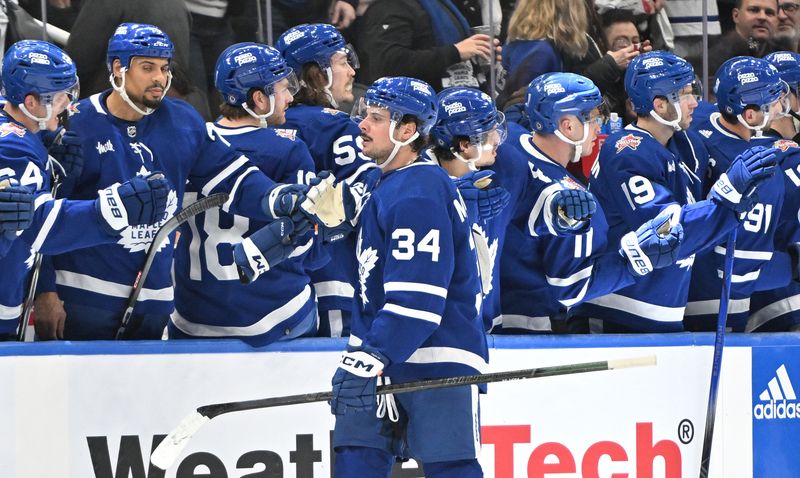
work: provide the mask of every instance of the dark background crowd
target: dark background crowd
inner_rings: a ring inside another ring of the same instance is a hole
[[[270,0],[18,0],[0,0],[7,17],[5,44],[40,33],[40,29],[23,28],[27,14],[41,19],[43,3],[48,24],[70,33],[64,47],[77,64],[83,98],[108,88],[108,74],[105,63],[105,45],[117,24],[126,21],[155,24],[165,30],[176,45],[172,94],[188,100],[208,121],[217,115],[220,101],[213,87],[214,65],[219,54],[233,42],[254,41],[273,44],[280,34],[296,24],[322,22],[334,24],[354,46],[361,63],[356,79],[356,94],[378,77],[402,75],[423,79],[438,89],[449,86],[477,86],[498,96],[498,107],[508,110],[521,101],[521,91],[532,78],[549,71],[570,71],[586,75],[598,85],[619,117],[630,119],[621,82],[630,59],[649,49],[670,50],[692,62],[698,75],[703,71],[703,0]],[[797,51],[800,26],[800,4],[790,0],[707,0],[708,78],[728,58],[739,55],[762,56],[777,50]],[[520,44],[545,39],[548,50],[514,58]],[[502,55],[492,56],[487,32],[504,48]],[[51,28],[51,41],[59,42],[55,29]]]

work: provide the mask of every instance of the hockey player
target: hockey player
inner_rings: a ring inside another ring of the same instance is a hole
[[[77,78],[74,63],[60,48],[42,41],[22,41],[14,44],[4,55],[2,72],[3,94],[7,101],[0,116],[0,174],[6,187],[0,191],[0,216],[4,231],[3,246],[5,250],[0,262],[3,272],[0,278],[0,340],[15,337],[34,253],[59,253],[79,248],[111,243],[119,239],[119,232],[130,224],[150,224],[160,219],[164,212],[168,187],[166,181],[153,174],[149,179],[138,177],[121,184],[110,184],[98,194],[97,188],[80,201],[54,200],[51,194],[51,167],[46,149],[36,133],[42,130],[55,130],[58,126],[58,117],[77,95]]]
[[[292,214],[298,199],[307,188],[299,185],[278,185],[268,178],[243,155],[233,149],[186,103],[165,96],[171,82],[170,63],[173,53],[173,44],[159,28],[149,25],[127,23],[119,26],[109,41],[107,59],[112,89],[92,96],[78,103],[72,114],[70,127],[81,137],[85,161],[82,174],[71,196],[81,198],[101,188],[140,173],[163,170],[170,186],[166,215],[155,226],[127,228],[118,243],[54,257],[55,285],[43,299],[49,302],[41,309],[53,312],[44,317],[36,316],[45,324],[57,324],[66,317],[63,338],[82,339],[114,338],[129,294],[150,243],[158,228],[180,209],[187,180],[204,196],[223,191],[231,194],[221,210],[264,221]],[[174,235],[161,248],[153,263],[128,328],[129,338],[159,338],[174,307],[171,273]],[[57,327],[48,326],[51,339]],[[64,310],[60,310],[59,299],[64,301]]]
[[[760,183],[773,177],[775,153],[764,148],[748,151],[734,160],[721,180],[713,186],[709,200],[696,201],[700,180],[686,164],[705,164],[707,156],[702,143],[694,134],[686,132],[697,102],[693,88],[694,72],[687,62],[671,53],[658,51],[640,55],[632,60],[626,72],[625,87],[638,117],[635,122],[606,139],[592,173],[590,189],[604,209],[609,226],[608,241],[615,241],[636,225],[655,216],[666,208],[674,211],[685,231],[678,262],[640,279],[633,285],[587,302],[570,311],[571,316],[598,319],[590,322],[593,331],[614,332],[661,332],[680,331],[688,294],[692,260],[695,253],[719,243],[739,224],[739,214],[752,206],[752,190]]]
[[[246,286],[240,284],[230,244],[235,244],[264,227],[266,223],[218,210],[212,210],[193,217],[183,229],[175,254],[175,307],[168,328],[170,338],[190,338],[237,337],[255,346],[315,333],[317,318],[314,295],[303,263],[313,242],[313,237],[308,233],[296,249],[289,244],[284,246],[292,259],[270,267],[258,281]],[[307,148],[292,129],[275,129],[285,122],[285,112],[298,88],[296,77],[278,51],[271,47],[254,43],[240,43],[228,47],[218,59],[215,72],[215,85],[225,101],[221,108],[222,118],[208,126],[221,141],[229,142],[267,176],[283,183],[303,181],[308,173],[314,171],[314,164]],[[189,183],[186,195],[201,195],[199,188]],[[288,223],[286,234],[292,235],[292,224]]]
[[[707,176],[711,185],[720,178],[737,156],[755,145],[775,148],[776,160],[782,166],[787,157],[797,153],[797,146],[780,138],[763,135],[773,121],[788,112],[788,88],[776,69],[765,60],[748,57],[735,57],[725,62],[716,73],[715,86],[718,110],[707,117],[701,117],[692,123],[692,129],[700,134],[710,156]],[[771,289],[787,285],[790,279],[790,270],[785,254],[776,257],[775,239],[785,195],[784,174],[776,174],[759,187],[750,207],[739,210],[745,214],[737,231],[727,322],[727,326],[735,331],[744,330],[750,307],[750,298],[754,291]],[[722,244],[696,257],[684,323],[687,330],[714,330],[716,326],[726,247]]]
[[[781,260],[779,251],[786,251],[793,247],[800,239],[798,232],[798,213],[800,209],[800,165],[797,150],[798,129],[796,120],[800,119],[800,103],[798,99],[798,87],[800,87],[800,54],[792,52],[775,52],[763,58],[778,69],[780,77],[789,87],[790,108],[787,115],[774,119],[771,123],[771,129],[765,135],[780,137],[784,140],[776,140],[776,145],[796,152],[784,158],[781,164],[783,175],[785,191],[775,237],[776,260]],[[787,286],[771,290],[754,292],[750,299],[750,313],[745,330],[750,332],[800,330],[800,283],[792,280]]]
[[[598,88],[587,78],[571,73],[554,73],[540,76],[530,83],[527,91],[526,110],[534,129],[534,135],[519,135],[510,144],[526,155],[524,195],[517,204],[506,232],[506,241],[501,259],[502,328],[524,330],[528,332],[574,331],[562,321],[553,322],[554,317],[561,318],[564,310],[592,297],[607,293],[633,283],[636,278],[673,263],[682,237],[681,224],[664,225],[670,219],[668,214],[651,221],[629,226],[624,237],[607,238],[607,225],[602,209],[580,183],[566,169],[567,164],[587,152],[604,119],[601,109],[603,101]],[[656,233],[661,226],[669,230]]]
[[[308,145],[318,171],[331,170],[338,180],[345,180],[353,186],[352,190],[366,196],[380,176],[380,171],[361,151],[360,131],[347,114],[335,109],[341,104],[353,102],[352,86],[355,73],[354,68],[358,67],[357,57],[336,28],[327,24],[307,24],[293,27],[279,37],[276,46],[300,81],[301,88],[292,105],[287,111],[285,127],[297,130],[298,137]],[[318,299],[320,319],[320,336],[345,336],[349,333],[350,311],[352,306],[357,267],[353,251],[355,247],[354,233],[325,248],[332,258],[328,266],[310,273]]]
[[[413,457],[423,463],[426,477],[482,477],[477,457],[480,444],[477,386],[465,386],[382,397],[381,416],[376,418],[376,377],[397,383],[426,378],[446,377],[485,371],[489,354],[479,310],[481,290],[465,205],[445,171],[431,162],[420,160],[419,153],[436,118],[436,98],[432,87],[419,80],[402,77],[378,79],[367,91],[361,104],[363,153],[383,167],[383,177],[361,213],[357,243],[359,277],[349,345],[334,376],[331,408],[336,417],[333,444],[336,455],[334,475],[338,477],[388,477],[396,458]]]

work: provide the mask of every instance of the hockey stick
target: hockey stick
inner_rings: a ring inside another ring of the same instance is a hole
[[[313,393],[207,405],[198,408],[188,416],[164,438],[151,455],[151,464],[163,470],[168,469],[176,460],[191,438],[205,423],[219,415],[241,411],[332,400],[332,392]],[[536,368],[512,371],[454,377],[380,386],[377,389],[377,394],[404,393],[441,388],[563,375],[636,367],[656,365],[656,356],[644,356],[631,358]]]
[[[709,393],[702,452],[701,457],[700,478],[708,477],[714,428],[719,381],[721,372],[723,350],[731,283],[737,230],[735,228],[730,234],[726,246],[726,252],[723,275],[723,285],[720,300],[720,305],[716,330]]]
[[[127,306],[114,339],[120,339],[124,336],[138,298],[155,257],[159,250],[161,244],[182,224],[192,217],[209,209],[219,207],[227,201],[229,196],[227,193],[217,193],[199,200],[187,206],[170,219],[160,228],[149,247],[144,265],[138,273],[133,285],[132,291],[128,299]]]
[[[21,342],[25,341],[26,336],[34,301],[43,258],[43,254],[36,252],[34,256],[31,277],[28,286],[27,294],[24,301],[17,336],[17,340]],[[52,166],[51,177],[51,196],[55,198],[62,181],[66,174],[64,168],[54,159],[50,159],[50,165]],[[55,145],[59,145],[67,131],[66,123],[67,119],[60,119],[62,127],[55,137],[48,151]],[[59,174],[57,169],[61,169]]]

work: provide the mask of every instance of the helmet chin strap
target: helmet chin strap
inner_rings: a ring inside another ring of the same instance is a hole
[[[151,115],[156,109],[147,107],[143,110],[136,105],[129,97],[125,88],[126,80],[126,74],[127,68],[123,67],[121,70],[121,84],[117,85],[112,71],[110,78],[110,82],[114,90],[118,93],[125,103],[127,103],[133,110],[142,115]],[[171,85],[172,76],[171,72],[169,72],[166,86],[159,101],[165,97]]]
[[[394,159],[400,148],[410,144],[419,137],[419,132],[417,131],[407,140],[403,142],[399,141],[394,138],[395,128],[396,130],[397,120],[391,120],[390,124],[389,133],[389,137],[390,141],[394,144],[392,151],[386,161],[378,165],[382,170],[386,168],[390,162]]]
[[[581,156],[583,148],[583,143],[588,139],[589,135],[589,125],[586,121],[583,124],[583,138],[578,141],[571,140],[564,135],[558,128],[554,133],[560,140],[575,147],[575,152],[573,158],[569,161],[574,163],[580,161]]]
[[[655,110],[651,110],[649,114],[659,123],[672,128],[677,132],[682,130],[682,128],[679,124],[682,119],[682,112],[680,106],[678,102],[672,102],[671,104],[675,109],[677,114],[677,118],[672,121],[668,121],[661,117]]]
[[[271,93],[268,97],[270,103],[270,107],[269,111],[265,114],[257,114],[248,106],[246,101],[241,105],[244,110],[255,119],[259,120],[259,128],[268,128],[267,118],[271,116],[274,112],[275,108],[275,95]]]
[[[44,130],[47,129],[47,123],[52,117],[52,104],[48,102],[45,106],[47,112],[44,118],[36,116],[29,112],[25,105],[21,103],[18,106],[23,113],[24,114],[31,119],[37,122],[40,130]]]
[[[478,152],[477,158],[472,159],[468,159],[462,156],[454,149],[456,148],[451,148],[451,152],[454,156],[454,157],[463,162],[466,163],[470,170],[471,171],[478,171],[477,163],[482,159],[483,153],[486,149],[487,152],[493,148],[490,144],[479,144],[471,143],[476,145],[476,148]]]
[[[331,67],[328,67],[324,70],[327,77],[327,84],[323,88],[323,92],[324,92],[333,108],[338,108],[338,104],[333,95],[331,89],[333,82],[333,73]]]
[[[769,112],[764,112],[764,119],[761,124],[755,127],[748,124],[744,119],[741,114],[737,115],[737,120],[748,129],[755,132],[755,137],[763,137],[763,130],[769,122],[770,116]]]

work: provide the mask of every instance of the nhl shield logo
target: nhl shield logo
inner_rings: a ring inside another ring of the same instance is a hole
[[[129,125],[127,128],[127,135],[131,138],[132,138],[136,137],[137,131],[136,126],[134,125]]]
[[[616,153],[620,153],[623,149],[628,148],[635,151],[641,143],[642,138],[634,135],[635,134],[629,134],[624,136],[617,140],[615,144],[616,149]]]

